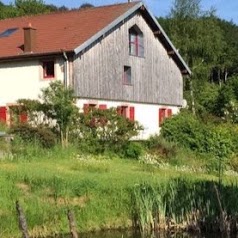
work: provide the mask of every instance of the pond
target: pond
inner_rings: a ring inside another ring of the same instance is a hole
[[[196,234],[180,233],[174,234],[176,233],[168,233],[166,234],[162,232],[145,236],[141,236],[140,234],[135,234],[131,232],[125,231],[112,231],[108,232],[100,232],[81,234],[78,236],[81,238],[227,238],[230,236],[226,236],[219,234]],[[71,236],[63,236],[61,238],[68,238]],[[232,236],[233,238],[238,237],[236,236]]]

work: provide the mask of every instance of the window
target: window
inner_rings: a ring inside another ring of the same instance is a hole
[[[83,108],[84,112],[84,114],[87,114],[91,111],[97,108],[101,110],[105,110],[107,109],[107,105],[103,104],[98,104],[100,105],[94,104],[90,103],[92,104],[84,104]]]
[[[27,123],[28,121],[28,117],[26,109],[21,105],[18,105],[17,104],[9,106],[9,119],[10,125],[14,125],[16,123]]]
[[[131,85],[132,84],[131,75],[131,67],[129,66],[124,66],[124,69],[123,82],[125,84]]]
[[[18,30],[18,28],[10,28],[0,33],[0,38],[7,37],[8,37],[14,33],[14,32]]]
[[[44,79],[49,78],[54,78],[55,76],[54,61],[52,60],[50,61],[44,61],[43,64],[43,77]]]
[[[129,34],[129,54],[134,56],[143,57],[144,57],[144,43],[143,34],[137,26],[136,25],[131,28],[130,27]]]
[[[95,104],[84,104],[83,108],[84,112],[84,114],[87,114],[91,111],[96,108],[97,105]]]
[[[159,111],[159,126],[161,126],[165,119],[171,117],[172,115],[172,109],[164,108],[160,108]]]
[[[117,112],[119,116],[120,115],[124,117],[130,119],[128,120],[134,121],[135,119],[135,109],[134,107],[124,106],[120,106],[117,108]]]

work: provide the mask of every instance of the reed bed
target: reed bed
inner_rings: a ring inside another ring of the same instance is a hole
[[[165,184],[160,184],[156,186],[146,183],[135,186],[131,193],[132,211],[132,217],[134,226],[140,229],[141,233],[150,233],[158,230],[208,232],[222,232],[232,234],[236,234],[238,230],[238,188],[237,183],[223,184],[219,186],[218,182],[210,181],[196,181],[182,178],[178,178],[172,180]]]

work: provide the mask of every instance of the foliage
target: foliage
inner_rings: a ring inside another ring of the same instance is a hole
[[[22,16],[34,15],[51,12],[58,11],[66,11],[69,9],[68,8],[64,6],[58,7],[52,4],[49,5],[44,3],[44,1],[40,0],[15,0],[13,5],[13,3],[12,3],[8,5],[0,4],[0,19],[11,18]]]
[[[102,153],[108,150],[110,151],[119,152],[128,142],[132,137],[137,136],[139,132],[142,128],[137,122],[133,121],[119,115],[118,114],[115,108],[111,108],[107,110],[95,109],[91,109],[86,113],[81,113],[77,119],[76,117],[75,125],[76,129],[73,135],[73,139],[78,138],[80,146],[84,148],[87,151],[94,153]]]
[[[223,21],[216,17],[216,12],[212,10],[205,12],[201,10],[200,0],[175,0],[169,15],[164,19],[159,19],[172,41],[179,50],[181,54],[190,67],[192,72],[190,79],[185,79],[184,94],[189,104],[189,109],[195,111],[195,107],[198,115],[214,114],[214,110],[219,110],[219,107],[211,105],[215,99],[218,87],[227,82],[229,77],[237,73],[237,58],[234,53],[237,52],[238,45],[237,41],[238,27],[230,22]],[[214,90],[215,93],[208,94],[209,88]]]
[[[132,207],[131,207],[133,223],[135,226],[139,227],[143,234],[151,231],[151,229],[170,229],[170,223],[172,220],[174,229],[183,229],[192,231],[209,232],[221,232],[221,210],[222,208],[229,218],[225,220],[228,230],[234,219],[237,219],[236,211],[238,204],[237,202],[231,203],[229,201],[231,197],[237,197],[237,185],[223,185],[221,188],[222,200],[223,208],[219,207],[220,198],[216,194],[217,183],[213,181],[193,181],[190,179],[178,178],[180,179],[173,179],[166,183],[161,183],[156,186],[146,183],[142,183],[134,187],[134,188],[131,192],[131,199]],[[235,227],[230,230],[235,233],[236,231]]]
[[[77,116],[78,110],[77,106],[74,103],[75,99],[73,90],[70,88],[65,88],[65,86],[60,81],[50,82],[50,86],[42,90],[42,94],[41,99],[43,100],[43,104],[42,107],[44,115],[55,122],[60,134],[61,142],[62,146],[68,146],[68,142],[70,126],[71,126],[73,118]]]
[[[237,77],[233,77],[229,79],[229,81],[220,88],[219,93],[215,102],[214,110],[214,114],[220,117],[225,121],[236,123],[238,122],[238,79]]]
[[[48,129],[50,128],[38,127],[34,127],[28,124],[19,124],[17,125],[12,127],[10,131],[13,135],[20,137],[23,142],[26,143],[35,144],[35,143],[40,145],[44,148],[52,148],[56,143],[56,136],[53,132]]]
[[[167,141],[162,137],[158,135],[152,135],[154,136],[150,136],[150,137],[145,143],[146,146],[149,152],[149,153],[157,155],[162,159],[165,160],[169,160],[175,157],[177,157],[176,156],[178,152],[178,148],[176,144],[177,143]]]
[[[95,6],[89,3],[85,3],[83,4],[78,8],[81,9],[85,9],[94,7]]]
[[[131,198],[133,190],[147,185],[152,188],[156,195],[162,197],[167,194],[166,200],[172,203],[162,202],[160,212],[162,220],[164,214],[162,208],[170,209],[171,214],[176,214],[172,218],[180,219],[183,209],[187,208],[188,212],[194,202],[190,203],[189,196],[193,199],[197,193],[196,201],[206,201],[214,195],[210,186],[204,185],[204,189],[200,189],[200,185],[195,181],[211,181],[217,179],[213,175],[200,173],[189,170],[178,171],[175,167],[165,168],[150,167],[135,160],[122,160],[116,158],[109,160],[103,156],[78,154],[78,149],[74,147],[62,148],[57,146],[49,150],[29,147],[19,156],[14,156],[14,160],[0,160],[1,211],[0,222],[1,236],[7,238],[19,236],[19,229],[14,206],[15,201],[19,200],[25,212],[31,237],[49,237],[55,234],[68,234],[68,224],[66,212],[69,208],[74,212],[79,232],[115,228],[127,228],[131,226],[131,219],[133,204]],[[230,176],[224,185],[224,189],[222,193],[225,197],[222,201],[230,213],[232,207],[234,212],[237,211],[236,205],[237,189],[229,184],[236,181],[235,176]],[[207,204],[209,209],[216,205],[215,197],[213,197],[212,204]],[[149,195],[150,190],[145,188],[144,198]],[[152,196],[153,201],[157,201],[160,197]],[[175,181],[182,173],[183,179]],[[145,202],[142,206],[148,206]]]
[[[121,155],[126,158],[133,159],[137,159],[137,160],[142,156],[144,152],[144,148],[142,144],[140,142],[136,142],[128,141],[128,143],[124,144],[124,145],[121,150]]]
[[[221,124],[220,126],[215,125],[208,125],[204,124],[191,114],[186,112],[184,112],[164,122],[161,132],[161,136],[167,140],[178,144],[179,145],[197,152],[202,153],[206,153],[211,154],[217,158],[225,158],[230,157],[231,153],[235,151],[235,145],[236,141],[234,139],[233,133],[231,133],[230,127],[225,127],[227,126]]]
[[[161,136],[167,140],[178,144],[179,145],[189,149],[197,151],[201,151],[202,149],[202,141],[204,141],[204,130],[201,126],[201,123],[197,120],[195,116],[188,112],[184,111],[185,112],[182,112],[178,115],[170,119],[167,119],[163,124],[161,131]]]
[[[38,14],[50,12],[49,11],[47,8],[47,7],[42,0],[15,0],[15,7],[17,8],[19,16],[30,15],[34,15]]]
[[[41,101],[37,100],[31,100],[21,99],[17,101],[20,103],[26,112],[29,113],[31,123],[35,124],[37,126],[41,125],[50,127],[55,129],[60,135],[61,143],[63,147],[68,146],[69,134],[70,127],[72,126],[73,120],[78,114],[78,109],[74,102],[75,100],[73,95],[73,91],[71,88],[67,88],[59,81],[54,81],[49,84],[49,87],[42,89]]]

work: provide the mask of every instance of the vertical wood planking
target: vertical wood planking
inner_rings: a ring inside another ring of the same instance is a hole
[[[75,73],[74,80],[76,95],[80,97],[127,101],[177,105],[182,105],[182,101],[183,97],[182,92],[182,76],[179,69],[173,60],[168,54],[165,49],[141,15],[137,14],[128,19],[122,24],[111,31],[110,33],[99,40],[90,48],[74,61],[74,67]],[[129,56],[129,40],[128,31],[135,23],[143,33],[144,39],[145,57]],[[131,66],[132,70],[132,86],[124,85],[122,81],[123,69],[125,65]]]

